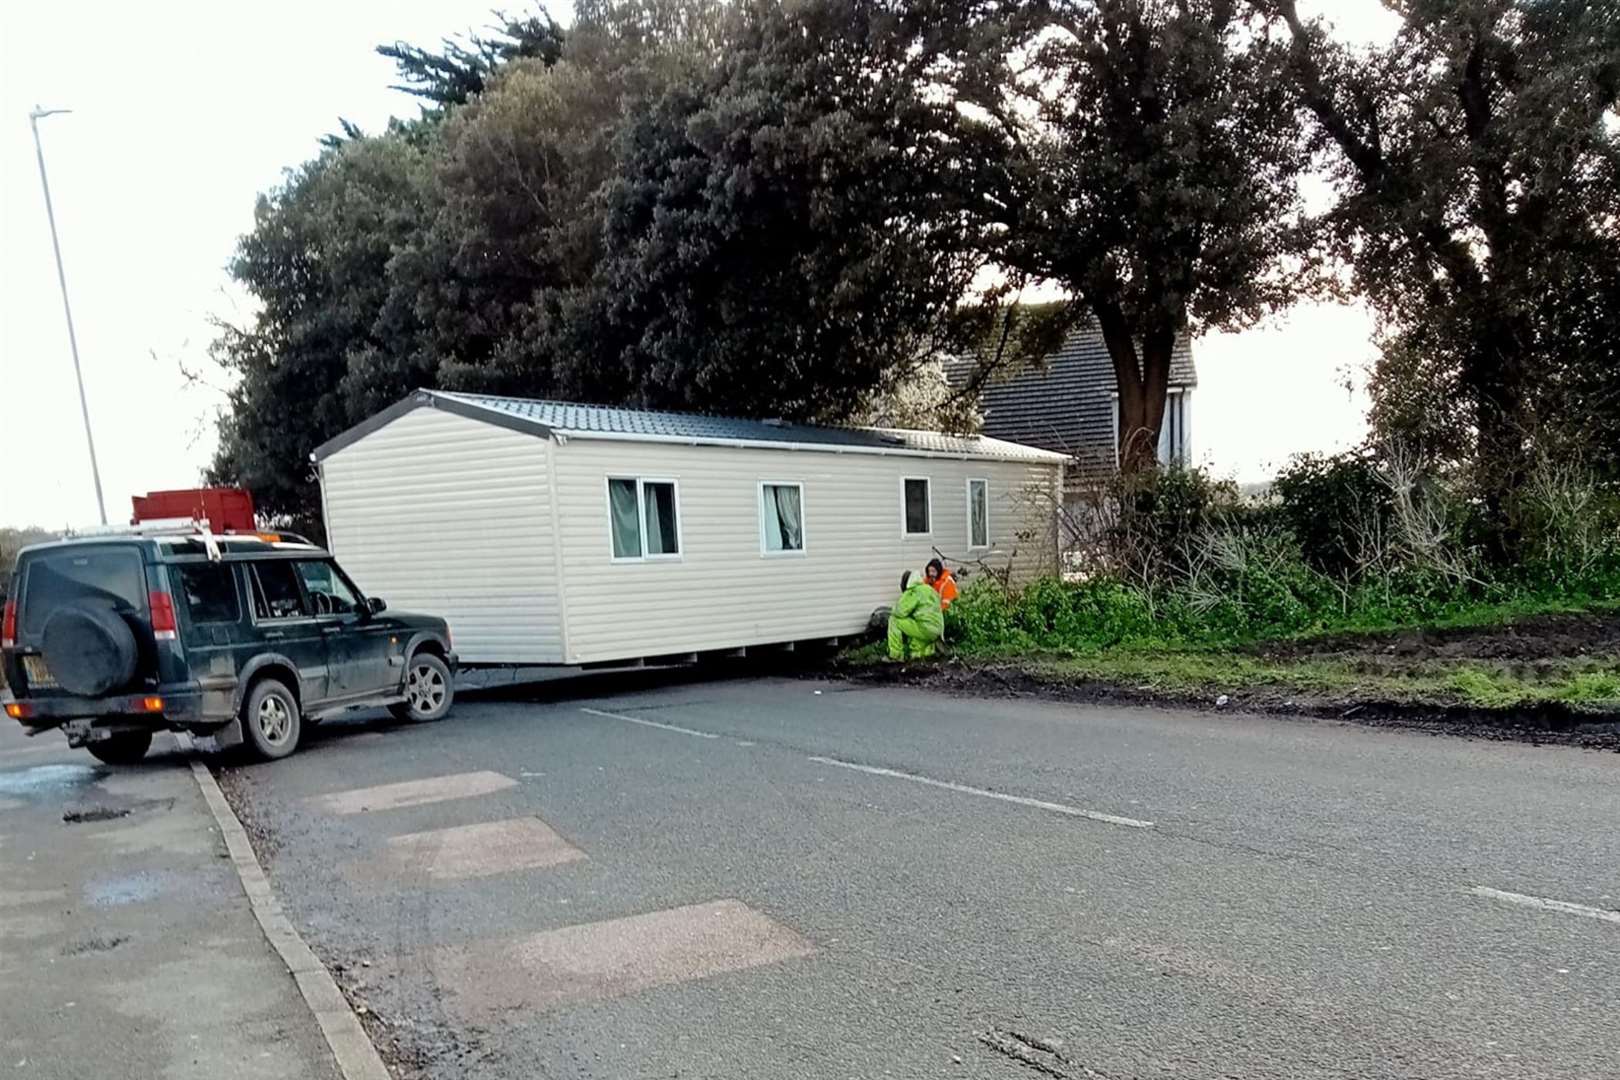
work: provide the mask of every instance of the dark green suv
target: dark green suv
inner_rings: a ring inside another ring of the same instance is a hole
[[[381,599],[364,597],[328,552],[290,534],[217,535],[186,529],[167,534],[103,534],[32,546],[21,551],[9,582],[0,637],[0,661],[9,690],[4,711],[34,733],[56,727],[104,762],[127,763],[144,756],[157,730],[184,730],[213,750],[243,744],[265,760],[294,752],[305,724],[357,706],[386,706],[404,720],[438,720],[450,710],[456,660],[447,623],[436,617],[389,612]]]

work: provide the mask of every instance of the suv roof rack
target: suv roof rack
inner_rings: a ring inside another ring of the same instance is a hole
[[[257,530],[251,531],[229,530],[222,533],[213,533],[207,519],[173,518],[137,522],[126,525],[103,525],[83,527],[69,530],[66,535],[68,539],[121,536],[200,540],[204,546],[211,561],[218,561],[223,557],[217,541],[224,539],[253,539],[268,543],[293,543],[315,546],[312,541],[300,534],[278,530]]]

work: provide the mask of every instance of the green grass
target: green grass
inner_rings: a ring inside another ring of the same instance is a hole
[[[1133,648],[1121,647],[1089,653],[956,654],[955,660],[972,665],[1014,664],[1035,678],[1057,684],[1100,682],[1131,691],[1212,698],[1220,694],[1259,691],[1336,699],[1465,706],[1503,710],[1558,703],[1582,710],[1620,708],[1620,663],[1589,658],[1543,662],[1532,667],[1473,660],[1419,662],[1409,667],[1381,670],[1375,658],[1310,658],[1275,660],[1248,654],[1221,650]],[[885,654],[881,645],[869,645],[845,654],[845,661],[856,667],[879,664]]]

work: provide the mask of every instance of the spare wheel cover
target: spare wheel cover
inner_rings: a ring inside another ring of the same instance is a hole
[[[42,653],[52,675],[64,689],[81,696],[100,696],[127,685],[135,674],[138,651],[134,635],[122,616],[108,605],[77,601],[64,606],[48,618],[43,632]]]

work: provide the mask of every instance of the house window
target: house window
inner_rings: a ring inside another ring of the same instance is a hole
[[[967,484],[968,516],[968,545],[973,548],[984,548],[989,546],[988,502],[988,481],[984,479],[968,479]]]
[[[675,481],[634,478],[609,478],[607,483],[612,555],[615,560],[625,561],[680,557],[677,489]]]
[[[782,555],[803,554],[806,549],[806,539],[803,509],[803,485],[795,482],[765,482],[760,484],[760,508],[761,550],[764,555]]]
[[[903,501],[903,535],[908,536],[928,536],[931,532],[931,514],[930,483],[927,478],[906,477],[902,479]]]

